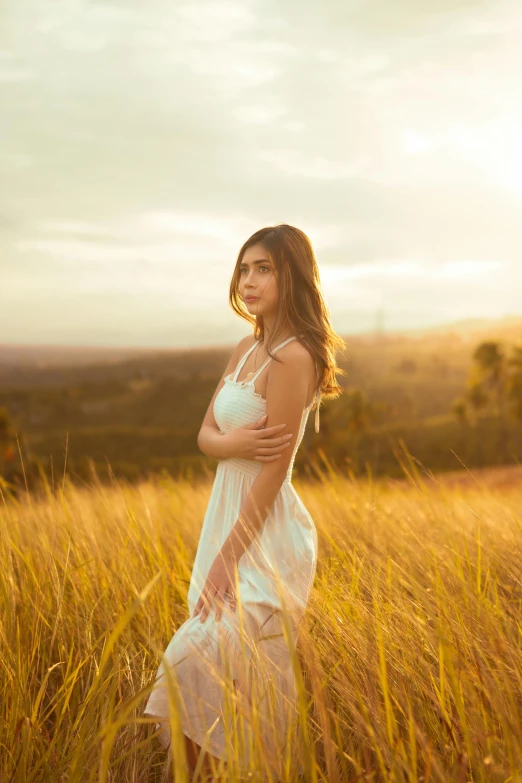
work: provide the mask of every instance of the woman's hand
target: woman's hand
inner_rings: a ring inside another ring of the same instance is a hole
[[[197,616],[201,610],[200,622],[203,623],[208,615],[213,601],[216,600],[216,620],[220,621],[225,597],[228,594],[230,609],[234,613],[236,604],[234,570],[234,562],[233,558],[226,558],[219,552],[211,566],[202,593],[196,604],[192,617]]]
[[[234,429],[222,437],[227,439],[227,452],[229,456],[262,462],[271,462],[281,457],[281,450],[288,447],[292,434],[281,434],[286,424],[279,424],[264,429],[264,424],[268,416],[265,415],[253,423]]]

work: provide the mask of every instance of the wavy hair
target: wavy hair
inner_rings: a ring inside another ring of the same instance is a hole
[[[263,316],[249,314],[240,294],[240,267],[246,249],[257,244],[262,246],[276,269],[279,295],[273,335],[267,347],[268,355],[278,362],[277,356],[270,353],[273,341],[279,327],[286,319],[296,336],[310,351],[315,359],[319,378],[318,387],[322,397],[337,398],[342,392],[335,375],[347,375],[336,363],[336,352],[345,350],[345,342],[333,329],[330,323],[330,314],[323,297],[317,261],[310,239],[304,232],[288,224],[279,224],[275,226],[263,228],[253,234],[241,247],[231,281],[229,300],[232,309],[242,318],[254,325],[254,339],[263,339],[265,330]]]

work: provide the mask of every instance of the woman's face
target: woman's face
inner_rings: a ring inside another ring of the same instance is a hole
[[[246,305],[249,312],[253,315],[272,316],[276,313],[278,298],[278,290],[276,272],[275,268],[262,245],[258,244],[248,248],[245,252],[240,267],[240,273],[239,288],[240,294]]]

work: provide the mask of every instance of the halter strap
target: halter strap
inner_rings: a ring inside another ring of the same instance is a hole
[[[233,381],[237,381],[237,378],[240,371],[249,355],[257,345],[257,341],[256,340],[252,346],[251,346],[240,360],[233,375]]]
[[[264,363],[260,367],[255,374],[251,379],[251,383],[254,383],[257,378],[262,371],[268,364],[272,358],[271,356],[268,356]],[[291,336],[291,337],[287,339],[274,348],[272,352],[273,353],[277,352],[278,350],[291,341],[296,339],[295,336]]]
[[[233,381],[237,382],[238,375],[250,354],[254,349],[258,343],[256,340],[240,360],[233,375]],[[317,434],[319,431],[319,410],[321,398],[321,390],[319,386],[315,394],[316,406],[314,427]],[[264,368],[268,365],[272,357],[269,355],[265,361],[250,380],[249,383],[253,385],[255,381]],[[272,352],[276,352],[285,345],[297,337],[293,336],[284,341],[274,348]],[[315,362],[316,370],[317,372],[317,362]]]

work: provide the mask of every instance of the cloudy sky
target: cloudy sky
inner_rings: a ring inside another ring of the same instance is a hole
[[[516,1],[379,0],[220,0],[183,2],[171,0],[3,0],[0,43],[0,342],[108,345],[192,345],[227,342],[248,333],[249,327],[230,311],[227,298],[230,278],[240,245],[259,227],[285,221],[308,233],[318,256],[323,287],[335,328],[343,334],[374,328],[380,315],[384,328],[422,327],[463,318],[522,314],[522,7]]]

